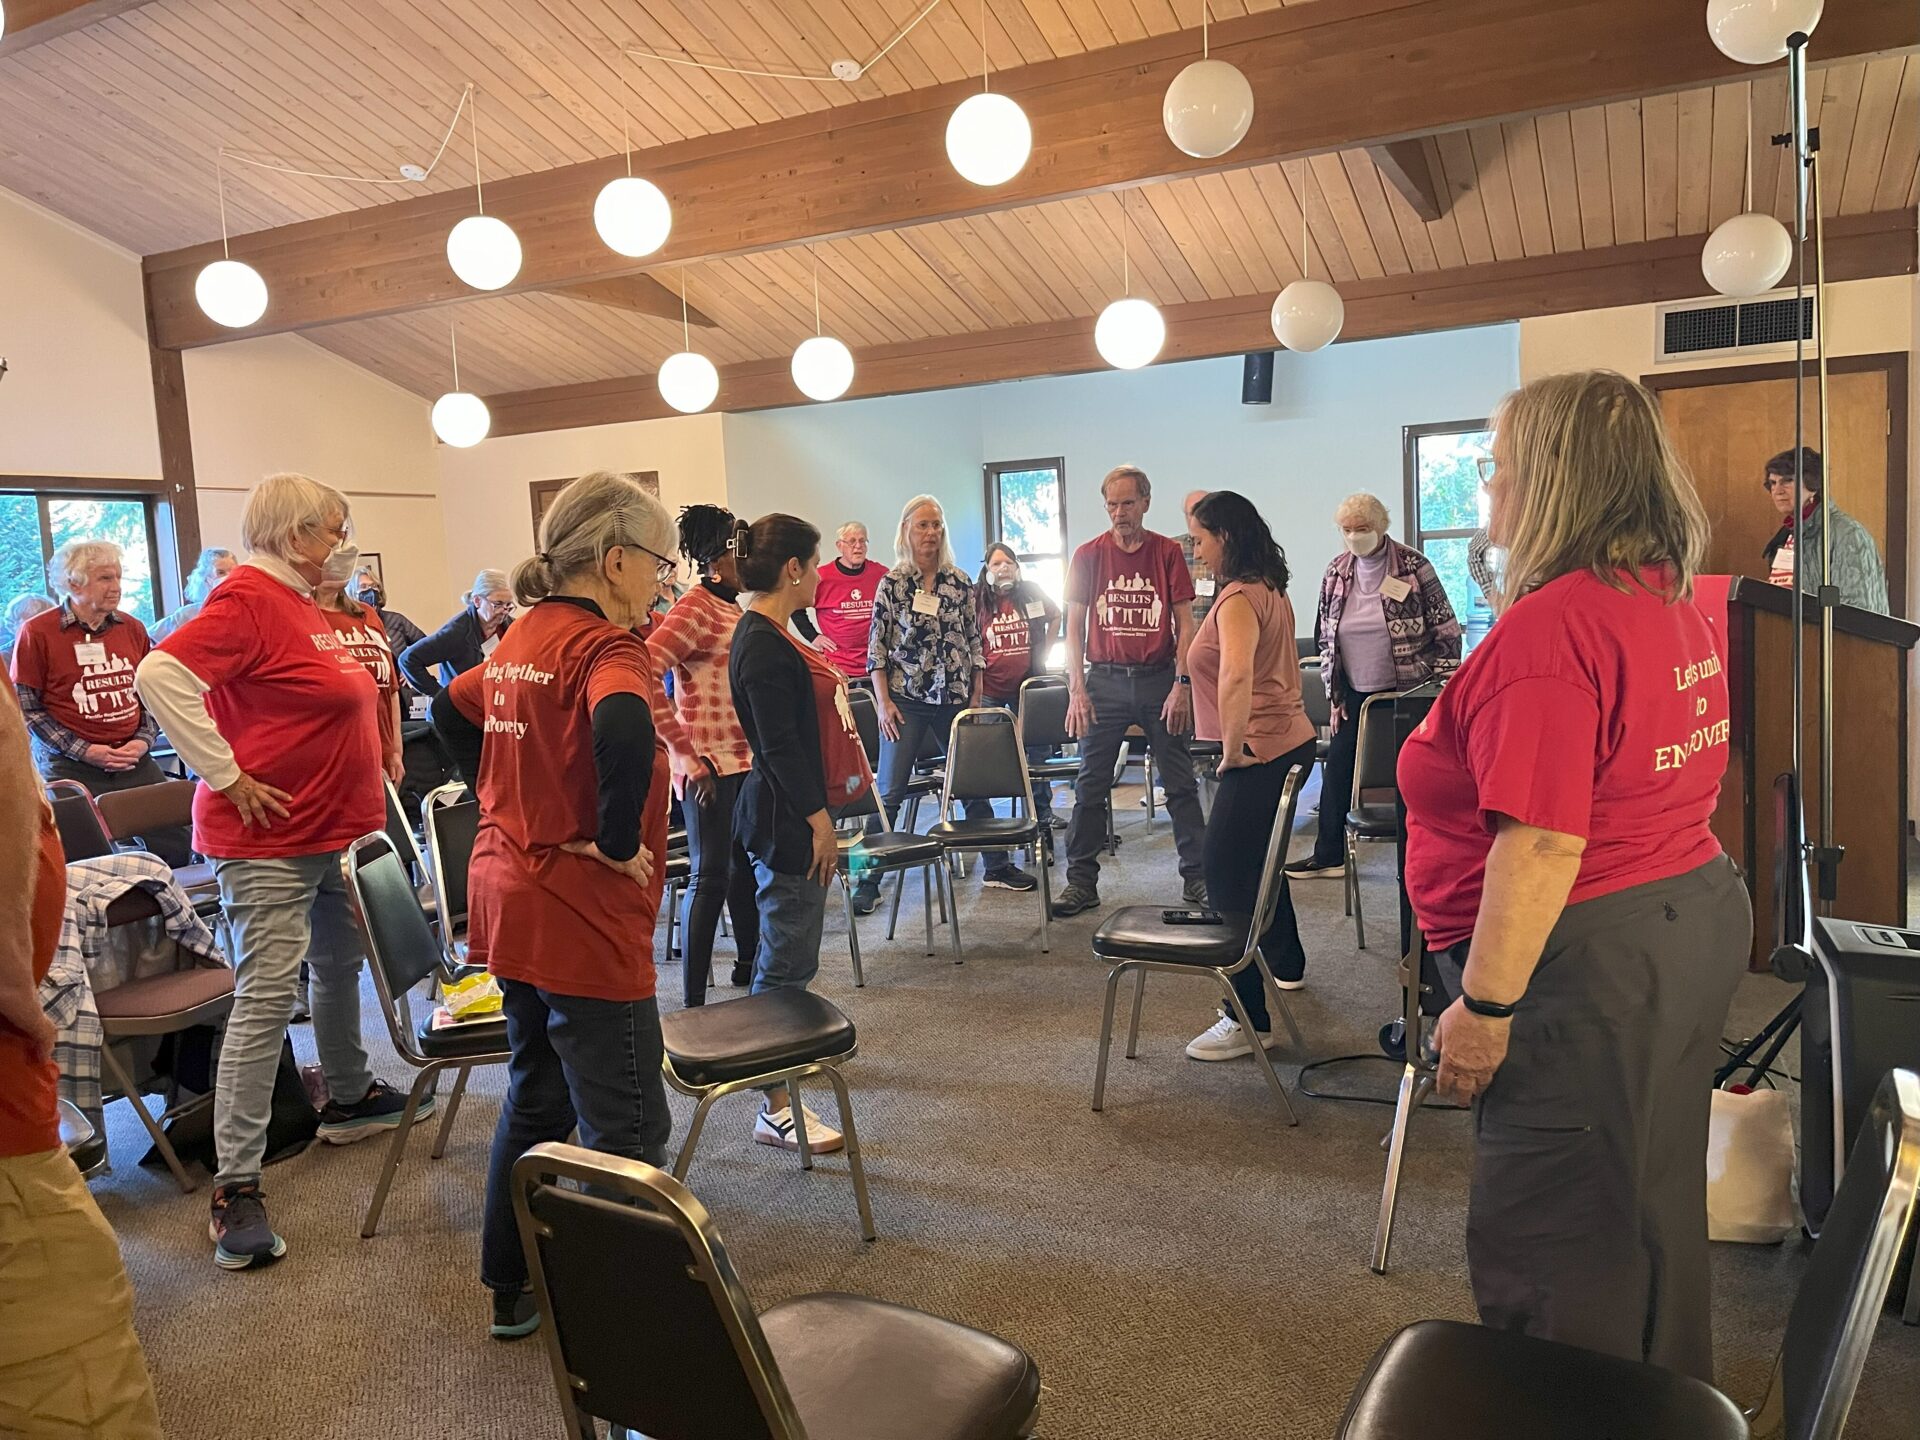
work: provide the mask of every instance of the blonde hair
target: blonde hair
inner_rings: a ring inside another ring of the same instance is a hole
[[[242,519],[242,542],[250,552],[268,554],[284,560],[294,560],[293,541],[323,528],[330,517],[337,513],[343,525],[350,520],[350,508],[346,497],[335,489],[300,473],[284,472],[265,477],[249,493]]]
[[[1352,515],[1365,521],[1384,535],[1390,526],[1390,514],[1386,506],[1379,498],[1368,492],[1356,492],[1343,499],[1336,508],[1333,516],[1337,527],[1341,523],[1342,517]]]
[[[86,584],[93,566],[103,564],[123,565],[123,552],[116,543],[99,540],[69,541],[56,549],[48,563],[47,572],[50,588],[62,596],[73,587]]]
[[[1499,476],[1505,491],[1500,532],[1491,538],[1507,550],[1501,607],[1563,575],[1584,570],[1615,589],[1627,589],[1622,570],[1637,578],[1644,567],[1663,567],[1668,576],[1660,591],[1669,599],[1689,597],[1708,545],[1709,525],[1690,478],[1672,446],[1655,399],[1646,389],[1615,371],[1595,370],[1550,376],[1528,384],[1503,400],[1494,423],[1510,468]]]
[[[676,539],[675,524],[663,505],[630,474],[598,470],[577,478],[562,490],[541,522],[538,553],[516,566],[510,581],[517,602],[529,606],[555,593],[569,579],[587,572],[597,572],[607,554],[616,546],[641,548],[664,559],[672,555]]]
[[[902,511],[895,543],[896,571],[917,571],[917,564],[913,556],[909,536],[911,518],[918,509],[930,505],[940,513],[943,534],[938,565],[944,569],[957,569],[957,562],[951,547],[951,536],[946,532],[944,506],[938,498],[930,494],[920,494],[908,501]]]

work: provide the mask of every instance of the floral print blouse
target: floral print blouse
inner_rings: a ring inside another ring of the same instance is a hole
[[[876,592],[869,643],[869,664],[873,670],[885,669],[892,692],[931,705],[965,705],[971,700],[975,678],[985,671],[984,647],[972,579],[955,568],[943,567],[937,574],[932,594],[938,606],[934,614],[917,613],[913,599],[921,587],[918,570],[895,568],[887,573]]]

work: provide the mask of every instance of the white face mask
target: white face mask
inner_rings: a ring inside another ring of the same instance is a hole
[[[333,549],[322,564],[322,582],[343,584],[353,576],[358,566],[359,551],[356,545],[350,542],[342,542]]]
[[[1371,555],[1379,548],[1382,536],[1378,532],[1371,530],[1354,532],[1346,532],[1344,536],[1346,546],[1355,556],[1364,557]]]
[[[1002,592],[1010,591],[1017,582],[1017,573],[1012,567],[996,566],[989,568],[989,577],[995,589]]]

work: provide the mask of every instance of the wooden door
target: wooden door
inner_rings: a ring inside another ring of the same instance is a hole
[[[1767,577],[1764,547],[1778,529],[1778,515],[1761,486],[1766,460],[1793,446],[1793,366],[1786,364],[1699,371],[1645,377],[1644,383],[1657,392],[1677,451],[1692,474],[1713,530],[1707,572]],[[1893,613],[1906,614],[1905,355],[1836,358],[1829,362],[1828,405],[1832,439],[1821,437],[1817,394],[1809,383],[1803,418],[1807,445],[1822,451],[1832,502],[1860,521],[1879,546],[1887,567]]]

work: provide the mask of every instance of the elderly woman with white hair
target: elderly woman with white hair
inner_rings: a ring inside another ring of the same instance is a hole
[[[220,1267],[241,1270],[283,1256],[287,1244],[271,1227],[260,1186],[274,1084],[302,961],[311,966],[313,1034],[331,1098],[321,1114],[320,1138],[345,1144],[400,1125],[405,1098],[372,1076],[360,1033],[359,975],[364,953],[341,874],[340,857],[349,842],[384,826],[377,686],[315,603],[313,592],[348,550],[348,502],[338,491],[300,474],[278,474],[261,481],[248,496],[241,533],[251,558],[209,595],[200,613],[143,660],[136,673],[137,690],[200,780],[194,799],[194,847],[211,860],[234,941],[235,993],[216,1082],[214,1137],[217,1164],[209,1230]]]
[[[185,602],[158,622],[151,631],[151,637],[156,644],[198,614],[206,598],[237,566],[238,560],[230,549],[223,547],[208,547],[201,550],[194,566],[184,581]]]
[[[1344,499],[1334,513],[1345,547],[1327,567],[1321,586],[1316,624],[1322,676],[1331,705],[1334,736],[1323,767],[1317,836],[1311,856],[1286,865],[1287,874],[1297,879],[1345,873],[1345,821],[1355,768],[1359,710],[1369,695],[1401,691],[1430,679],[1441,661],[1458,662],[1462,651],[1462,629],[1435,569],[1425,556],[1389,536],[1390,513],[1378,498],[1362,491]]]
[[[894,822],[921,747],[943,751],[955,716],[965,707],[980,705],[986,671],[984,644],[972,579],[955,563],[939,499],[925,494],[912,498],[903,509],[895,541],[895,564],[876,590],[867,656],[882,730],[879,783],[888,825]],[[987,883],[1025,891],[1039,883],[1010,864],[988,874]],[[855,890],[854,903],[859,913],[869,913],[878,903],[878,881],[864,879]]]
[[[460,674],[480,664],[500,644],[512,622],[514,598],[506,573],[493,568],[479,571],[460,611],[433,634],[404,647],[397,659],[406,681],[422,695],[433,696]]]

